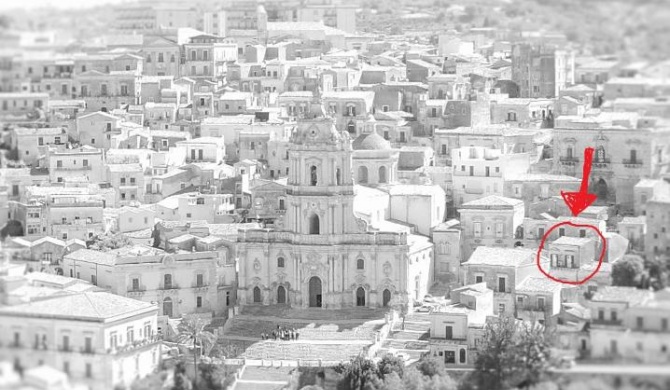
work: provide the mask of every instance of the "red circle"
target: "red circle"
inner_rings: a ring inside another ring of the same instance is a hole
[[[577,224],[569,221],[565,221],[554,225],[546,232],[542,238],[536,257],[536,264],[538,268],[547,278],[560,283],[572,285],[581,285],[595,276],[599,271],[603,262],[606,253],[607,243],[605,238],[596,226],[585,224]],[[547,239],[552,231],[558,227],[563,225],[567,225],[575,227],[586,227],[595,230],[598,235],[601,239],[603,243],[597,266],[594,271],[582,279],[573,281],[561,279],[553,276],[544,270],[541,264],[541,253]]]

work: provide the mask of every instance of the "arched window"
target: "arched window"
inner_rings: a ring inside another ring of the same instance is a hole
[[[359,270],[363,270],[365,267],[365,263],[364,259],[358,259],[357,262],[357,269]]]
[[[337,168],[336,171],[336,184],[337,186],[341,185],[341,173],[340,168]]]
[[[385,166],[381,166],[379,169],[379,183],[386,183],[387,181],[386,168]]]
[[[596,151],[596,159],[595,157],[596,162],[605,162],[606,158],[606,155],[605,150],[603,146],[599,146]]]
[[[367,167],[363,166],[360,166],[358,170],[358,182],[359,184],[363,183],[368,183],[368,171]]]
[[[516,112],[508,112],[507,115],[507,121],[515,121],[517,120],[517,116]]]
[[[165,274],[164,277],[164,288],[167,289],[171,289],[172,287],[172,275],[170,274]]]
[[[317,178],[317,167],[312,165],[310,168],[310,185],[312,186],[316,186],[318,181]]]
[[[637,161],[637,151],[635,149],[631,149],[630,152],[630,162],[632,163],[636,163]]]
[[[567,152],[567,157],[568,159],[572,159],[573,157],[573,147],[569,146],[568,148],[567,146],[566,154]]]
[[[261,303],[261,291],[259,287],[257,285],[253,290],[253,302],[256,303]]]
[[[460,349],[459,356],[459,361],[461,364],[465,364],[466,362],[466,350],[464,349]]]
[[[277,267],[280,268],[284,268],[285,266],[285,261],[283,257],[278,257],[277,262]]]
[[[312,214],[309,219],[309,234],[313,234],[317,235],[320,234],[320,230],[319,219],[318,215],[314,214]]]

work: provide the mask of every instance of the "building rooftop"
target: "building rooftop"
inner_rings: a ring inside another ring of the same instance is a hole
[[[105,292],[85,292],[83,293],[66,295],[9,307],[0,308],[0,316],[35,317],[53,319],[71,319],[84,321],[109,322],[141,314],[151,315],[158,308],[150,303],[128,298]]]
[[[603,286],[605,287],[600,287],[592,298],[592,302],[612,302],[627,303],[632,306],[638,306],[649,299],[653,297],[653,292],[632,287],[610,286]]]
[[[103,265],[110,266],[114,265],[116,261],[116,255],[107,252],[103,252],[95,250],[85,249],[80,249],[78,250],[66,255],[64,259],[68,259]]]
[[[537,254],[535,250],[518,248],[488,247],[481,246],[476,248],[468,260],[464,265],[485,265],[509,267],[514,267],[532,264],[535,260]]]
[[[552,244],[561,245],[565,245],[584,246],[594,241],[590,238],[574,237],[567,236],[563,236],[559,238],[555,240],[554,240]]]
[[[520,283],[516,287],[516,292],[543,293],[551,293],[561,291],[563,285],[560,283],[549,279],[543,276],[528,276]]]
[[[467,202],[461,205],[461,208],[471,208],[475,209],[484,208],[512,208],[519,205],[523,205],[524,202],[521,200],[510,198],[495,195],[491,195],[486,197]]]

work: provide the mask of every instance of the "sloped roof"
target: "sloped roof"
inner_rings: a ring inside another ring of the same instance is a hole
[[[462,204],[461,208],[478,208],[501,207],[508,208],[516,206],[524,202],[521,200],[505,197],[495,195],[491,195],[486,197],[478,199]]]
[[[519,248],[487,247],[480,246],[476,248],[466,263],[466,265],[486,265],[508,267],[514,267],[531,264],[535,260],[536,252],[535,250]]]
[[[0,308],[0,316],[37,317],[59,319],[71,319],[101,322],[122,318],[144,313],[149,314],[157,309],[153,304],[104,292],[84,292],[84,293],[59,296],[52,298],[4,308]]]

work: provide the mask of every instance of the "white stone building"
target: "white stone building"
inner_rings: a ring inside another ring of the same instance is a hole
[[[331,119],[321,119],[301,121],[292,136],[289,148],[289,171],[286,214],[276,229],[254,229],[241,231],[238,240],[239,283],[238,300],[240,305],[267,305],[284,304],[301,307],[338,308],[351,306],[380,307],[422,299],[432,280],[433,247],[426,237],[400,232],[387,232],[370,228],[365,220],[354,217],[354,185],[352,171],[352,148],[349,134],[336,129]]]

